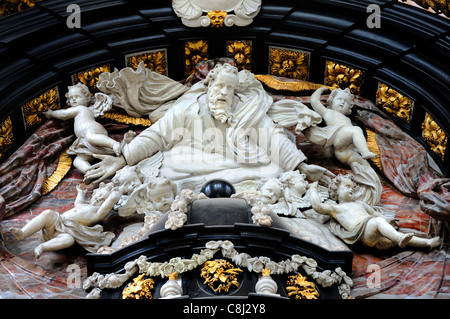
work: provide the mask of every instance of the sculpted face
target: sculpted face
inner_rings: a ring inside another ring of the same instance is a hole
[[[331,108],[345,115],[347,115],[351,113],[351,111],[353,104],[352,98],[349,94],[344,91],[339,91],[334,98],[332,102]]]
[[[354,195],[355,184],[351,179],[347,178],[343,179],[338,188],[338,196],[339,202],[350,202],[354,200]]]
[[[163,213],[167,212],[170,208],[173,201],[174,201],[175,195],[172,188],[169,184],[163,184],[155,187],[151,192],[152,202],[156,210],[161,212]]]
[[[234,74],[227,72],[221,71],[217,76],[214,82],[210,84],[208,89],[209,105],[210,110],[214,118],[224,123],[232,117],[231,108],[233,100],[234,94],[235,89],[238,83],[238,79]]]
[[[68,92],[68,99],[70,106],[74,107],[77,106],[81,105],[86,106],[88,105],[88,102],[85,95],[83,93],[81,89],[77,87],[72,87]]]
[[[281,189],[280,187],[276,182],[269,180],[263,186],[261,190],[262,195],[268,199],[268,204],[273,204],[277,202],[281,195]]]

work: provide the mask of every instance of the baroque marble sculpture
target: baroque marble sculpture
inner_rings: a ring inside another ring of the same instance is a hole
[[[339,161],[349,166],[356,162],[363,164],[367,164],[366,159],[375,157],[377,155],[369,150],[367,144],[364,134],[361,128],[353,125],[348,115],[351,113],[353,105],[353,96],[348,88],[344,90],[338,89],[332,91],[327,101],[327,108],[322,104],[320,100],[321,93],[328,88],[319,88],[311,95],[311,105],[316,112],[320,114],[327,126],[323,127],[313,127],[305,131],[305,136],[311,141],[316,144],[324,146],[332,146],[336,157]]]
[[[122,141],[111,143],[109,152],[91,151],[90,156],[100,161],[83,169],[85,183],[99,184],[89,204],[84,203],[85,192],[80,189],[74,208],[62,214],[47,210],[20,229],[14,228],[10,230],[19,240],[42,229],[45,242],[36,248],[36,257],[43,252],[69,247],[76,241],[89,251],[108,253],[140,239],[166,213],[165,228],[174,230],[183,227],[187,219],[187,208],[193,200],[209,199],[199,191],[206,182],[216,179],[228,180],[239,191],[230,197],[245,199],[251,207],[252,221],[257,225],[269,227],[275,222],[302,238],[330,250],[348,249],[346,245],[356,243],[356,239],[348,239],[348,232],[367,245],[382,248],[394,245],[435,248],[440,238],[427,240],[398,232],[389,222],[383,211],[378,209],[382,188],[378,176],[365,159],[375,155],[368,150],[362,130],[353,125],[347,116],[352,104],[352,95],[343,89],[331,92],[328,109],[320,103],[320,96],[324,89],[318,89],[311,97],[312,110],[299,101],[287,99],[275,102],[248,70],[238,71],[236,67],[227,63],[217,63],[204,79],[188,88],[166,77],[149,70],[141,63],[135,72],[130,68],[101,74],[98,86],[104,93],[98,93],[95,105],[105,110],[113,100],[119,101],[122,108],[131,116],[149,116],[154,123],[136,136],[133,131],[126,133]],[[306,163],[307,158],[295,143],[287,129],[295,126],[295,133],[304,133],[314,141],[316,136],[325,133],[324,145],[332,145],[337,158],[350,166],[354,173],[347,192],[343,189],[350,177],[338,185],[341,179],[323,167]],[[137,234],[123,238],[121,244],[109,248],[113,236],[97,225],[114,208],[123,218],[135,213],[145,215],[145,221]],[[80,133],[80,121],[75,117],[75,131],[80,139],[95,142],[87,132],[97,126],[94,115],[88,107],[89,100],[83,86],[69,87],[70,109],[52,112],[46,115],[67,119],[64,113],[75,114],[71,109],[89,111],[89,125]],[[87,231],[95,230],[95,235],[90,237],[83,236]],[[328,194],[327,185],[340,191]],[[317,127],[323,118],[326,127]],[[102,134],[101,140],[108,139],[107,134]],[[111,183],[102,182],[112,176]],[[384,235],[376,238],[377,231]]]
[[[96,93],[94,97],[95,102],[91,106],[91,95],[87,86],[81,83],[79,83],[73,86],[69,86],[66,96],[69,108],[58,110],[48,110],[44,113],[44,117],[62,120],[74,119],[74,131],[77,138],[67,152],[70,155],[76,155],[74,162],[74,166],[79,169],[84,174],[90,166],[93,159],[93,154],[112,154],[119,155],[121,150],[121,144],[108,136],[106,129],[94,119],[111,108],[112,103],[111,99],[108,95],[101,93]]]

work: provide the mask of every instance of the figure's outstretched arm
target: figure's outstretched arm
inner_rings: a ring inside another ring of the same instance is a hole
[[[311,95],[310,101],[311,105],[314,110],[315,111],[323,117],[324,117],[328,110],[322,103],[320,100],[321,96],[321,95],[325,90],[329,90],[328,89],[327,87],[322,87],[318,89]]]
[[[70,107],[70,108],[58,110],[53,110],[49,109],[43,113],[46,118],[53,118],[61,120],[66,120],[74,118],[78,115],[79,111],[80,110],[76,107]]]

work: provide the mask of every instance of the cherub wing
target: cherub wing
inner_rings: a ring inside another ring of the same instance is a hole
[[[132,193],[128,198],[126,202],[123,206],[119,207],[118,210],[119,215],[123,217],[131,215],[143,206],[146,206],[150,200],[148,192],[148,184],[143,184],[133,191]]]
[[[95,117],[98,117],[104,115],[104,113],[111,110],[112,108],[112,101],[111,97],[103,93],[95,93],[94,98],[95,102],[91,107],[90,105],[91,110]]]

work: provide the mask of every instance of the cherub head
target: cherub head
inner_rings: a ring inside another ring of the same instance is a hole
[[[270,178],[266,180],[265,180],[261,188],[261,195],[267,199],[269,204],[274,204],[279,200],[282,195],[283,186],[279,180],[275,178]]]
[[[175,183],[169,179],[161,177],[156,177],[149,185],[149,195],[154,206],[155,210],[159,211],[163,213],[167,212],[170,208],[173,201],[178,192],[177,187]]]
[[[355,197],[356,189],[357,191],[358,185],[354,181],[354,175],[350,174],[344,175],[340,174],[334,178],[328,187],[330,199],[340,203],[345,202],[349,202],[354,201]]]
[[[90,204],[94,206],[98,206],[102,204],[108,197],[114,187],[112,183],[105,184],[104,182],[99,183],[99,187],[93,190],[92,196],[90,200]]]
[[[289,171],[285,172],[280,175],[280,181],[296,195],[300,197],[304,195],[306,191],[308,184],[306,180],[305,181],[306,176],[305,174],[301,174],[298,170],[294,171]]]
[[[112,180],[113,185],[120,188],[124,194],[129,194],[143,183],[141,180],[143,177],[138,167],[134,166],[126,166],[119,170],[115,175]]]
[[[351,114],[352,110],[354,96],[347,87],[345,90],[343,90],[339,88],[337,89],[336,89],[331,92],[327,101],[327,107],[339,112],[347,116],[347,115]]]
[[[89,106],[91,99],[91,95],[87,86],[81,83],[77,83],[76,85],[68,87],[68,93],[66,93],[67,103],[68,104],[73,107],[82,105],[83,106]]]

